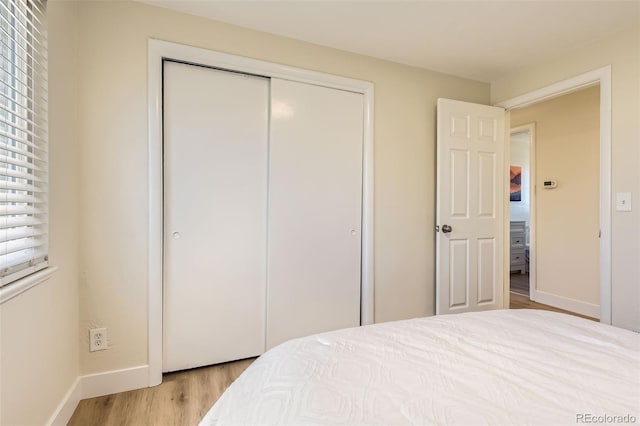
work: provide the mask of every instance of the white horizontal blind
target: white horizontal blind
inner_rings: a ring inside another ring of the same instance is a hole
[[[0,181],[0,286],[8,283],[44,268],[48,265],[47,215],[48,211],[47,196],[47,141],[47,65],[46,0],[0,0]]]

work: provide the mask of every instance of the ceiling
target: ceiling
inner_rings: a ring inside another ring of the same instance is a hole
[[[640,19],[640,1],[534,1],[514,0],[492,1],[477,0],[473,1],[373,1],[359,0],[335,1],[232,1],[142,0],[146,3],[241,26],[352,52],[485,82],[495,81],[506,74],[559,57],[571,51],[613,36],[618,32],[638,28]]]

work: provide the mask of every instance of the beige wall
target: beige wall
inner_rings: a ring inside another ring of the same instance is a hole
[[[620,35],[613,39],[596,44],[548,63],[529,68],[491,83],[491,98],[494,103],[514,97],[562,80],[608,65],[612,67],[612,194],[615,201],[615,192],[633,192],[634,212],[612,212],[612,320],[614,325],[636,330],[640,330],[640,236],[640,142],[640,28]]]
[[[50,208],[50,264],[60,267],[52,278],[0,306],[1,347],[0,376],[0,425],[41,425],[46,423],[78,376],[79,355],[78,348],[78,291],[79,191],[78,186],[79,178],[77,136],[76,70],[77,61],[76,40],[76,4],[49,3],[49,59]]]
[[[536,199],[536,228],[537,290],[546,293],[596,305],[600,304],[599,265],[599,147],[599,112],[600,106],[599,85],[511,112],[511,126],[515,127],[535,122]],[[558,181],[558,187],[550,190],[543,189],[543,180],[554,179]]]
[[[489,85],[335,50],[130,2],[80,2],[80,95],[82,155],[82,264],[80,333],[94,325],[108,326],[111,348],[105,352],[89,353],[84,342],[80,349],[82,373],[89,373],[147,364],[147,39],[151,37],[374,82],[375,89],[375,320],[379,322],[433,314],[434,298],[435,108],[437,96],[484,103],[489,101]]]

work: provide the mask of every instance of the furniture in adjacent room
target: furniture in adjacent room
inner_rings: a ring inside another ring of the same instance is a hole
[[[526,271],[526,254],[525,256],[526,247],[525,243],[526,239],[526,221],[510,221],[510,272],[519,272],[523,275]]]

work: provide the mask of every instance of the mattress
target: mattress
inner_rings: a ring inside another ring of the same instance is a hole
[[[425,425],[429,424],[448,425],[544,425],[615,422],[621,418],[640,420],[640,334],[559,313],[535,310],[500,310],[494,311],[440,316],[393,322],[336,331],[288,341],[268,351],[254,362],[226,391],[201,421],[201,425]]]

